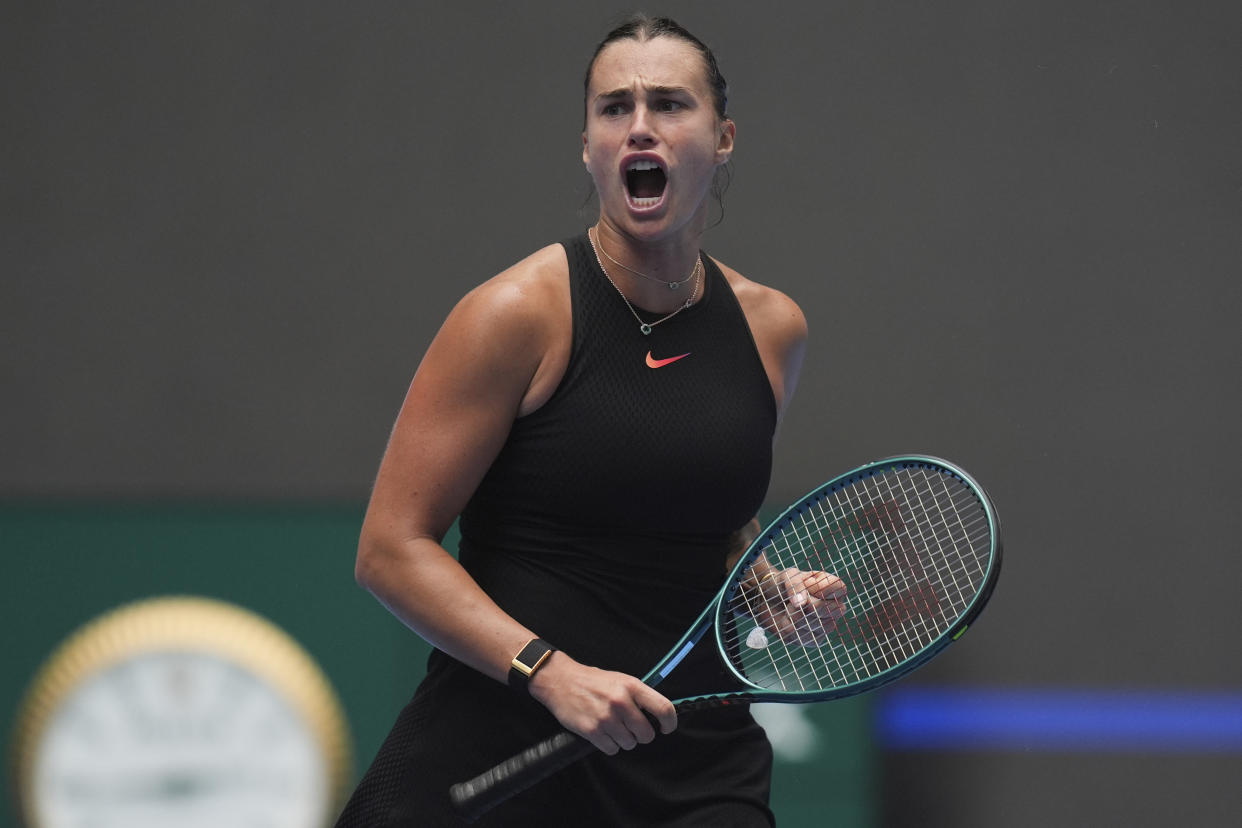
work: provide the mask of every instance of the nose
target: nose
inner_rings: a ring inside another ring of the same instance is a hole
[[[655,144],[657,140],[653,125],[650,119],[650,114],[646,107],[640,105],[635,107],[630,125],[628,140],[629,146],[647,146]]]

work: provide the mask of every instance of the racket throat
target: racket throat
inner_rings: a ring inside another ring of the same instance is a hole
[[[694,647],[699,639],[687,640],[671,657],[663,667],[656,671],[656,675],[662,680],[668,676],[684,659]]]

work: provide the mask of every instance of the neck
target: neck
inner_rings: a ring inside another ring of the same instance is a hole
[[[703,287],[704,269],[697,250],[686,274],[680,279],[665,279],[654,277],[629,266],[607,252],[599,239],[599,227],[591,227],[587,232],[597,262],[607,278],[631,307],[635,305],[649,312],[674,314],[694,303],[700,298],[699,289]],[[642,333],[651,333],[649,328]]]
[[[699,233],[684,233],[672,238],[653,240],[637,238],[618,230],[602,217],[591,230],[595,242],[600,248],[602,265],[612,280],[631,301],[648,310],[658,312],[662,309],[675,307],[685,301],[693,287],[693,275],[699,256]],[[675,283],[679,287],[671,289],[669,283]]]
[[[703,231],[703,221],[691,221],[676,231],[658,238],[648,238],[628,232],[615,224],[607,217],[601,215],[594,228],[597,240],[604,244],[609,254],[631,267],[658,278],[675,279],[686,274],[697,256]]]

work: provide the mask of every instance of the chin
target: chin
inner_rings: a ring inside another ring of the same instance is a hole
[[[657,209],[636,210],[626,201],[621,206],[620,212],[605,213],[605,220],[616,230],[639,239],[654,241],[664,237],[685,231],[689,227],[694,226],[696,214],[689,216],[679,215],[670,204],[663,204]]]

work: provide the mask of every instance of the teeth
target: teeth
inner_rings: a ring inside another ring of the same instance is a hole
[[[656,170],[661,169],[660,165],[654,161],[642,159],[631,162],[627,167],[627,171],[639,171]]]

